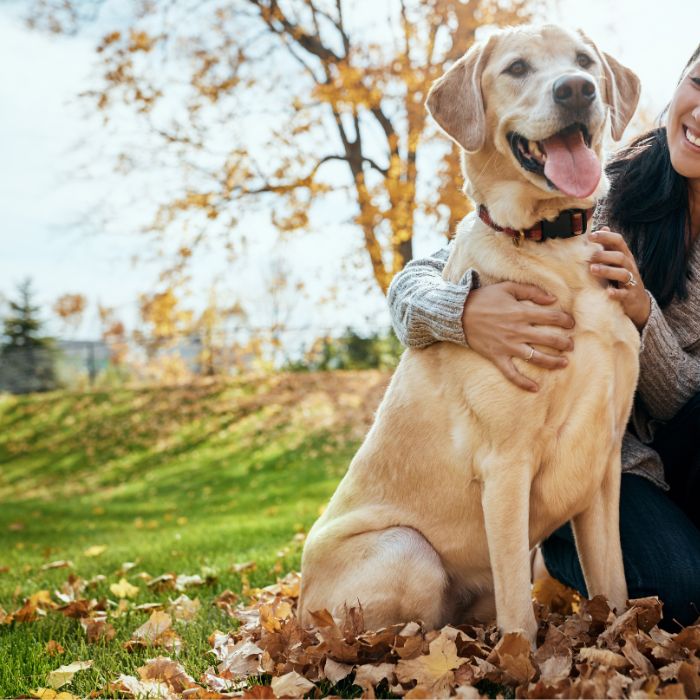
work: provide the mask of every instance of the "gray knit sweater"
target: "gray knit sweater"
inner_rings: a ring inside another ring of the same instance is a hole
[[[697,241],[690,252],[688,298],[682,301],[675,300],[662,311],[652,295],[651,314],[642,332],[640,355],[640,377],[634,404],[632,420],[638,437],[627,431],[624,437],[622,451],[622,472],[642,475],[664,489],[668,489],[664,476],[663,466],[657,453],[649,446],[657,426],[673,417],[691,397],[700,391],[700,245]],[[457,285],[443,279],[442,274],[450,249],[446,247],[427,258],[412,260],[392,281],[388,295],[393,326],[402,343],[410,347],[421,348],[437,341],[449,341],[467,347],[462,324],[462,312],[470,289],[478,287],[478,273],[473,270],[468,270]]]

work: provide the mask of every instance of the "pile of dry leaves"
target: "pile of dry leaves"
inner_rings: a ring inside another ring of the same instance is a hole
[[[672,634],[658,628],[662,604],[655,598],[633,599],[628,610],[616,617],[601,596],[587,602],[558,589],[551,582],[535,588],[535,605],[541,628],[536,653],[519,633],[500,636],[495,628],[465,625],[427,632],[416,622],[374,631],[364,630],[361,609],[348,609],[343,623],[338,625],[326,611],[315,613],[315,629],[301,629],[295,614],[300,584],[299,575],[291,574],[269,587],[249,591],[253,603],[239,605],[236,595],[226,590],[213,603],[240,623],[235,632],[213,632],[209,638],[215,662],[197,681],[175,659],[181,643],[171,626],[172,618],[184,619],[197,613],[186,594],[173,601],[167,611],[154,609],[148,622],[137,629],[127,645],[161,648],[169,654],[148,661],[135,676],[121,675],[94,694],[138,698],[224,698],[228,697],[271,698],[354,694],[353,685],[362,689],[363,697],[394,696],[409,698],[486,697],[498,694],[526,698],[645,698],[650,697],[697,698],[700,692],[700,623]],[[78,618],[89,636],[111,635],[103,604],[78,598],[62,603],[61,612]],[[55,689],[68,682],[74,673],[90,666],[87,660],[57,669],[48,684]],[[36,697],[60,697],[55,690],[39,689]],[[32,601],[24,606],[41,606],[42,601]]]

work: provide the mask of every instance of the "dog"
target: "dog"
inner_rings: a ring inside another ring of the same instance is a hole
[[[460,223],[443,276],[456,283],[469,267],[478,271],[481,285],[509,280],[536,285],[557,297],[560,307],[575,318],[575,346],[568,366],[555,372],[526,364],[527,358],[514,358],[515,365],[540,385],[539,393],[527,392],[510,383],[490,361],[471,350],[446,342],[404,352],[366,437],[325,511],[309,531],[302,557],[302,584],[299,606],[302,625],[314,622],[310,612],[325,609],[340,619],[346,607],[361,606],[368,629],[419,619],[429,629],[462,619],[496,620],[501,632],[522,631],[535,646],[537,628],[531,596],[529,549],[570,519],[589,595],[604,594],[620,612],[627,599],[618,525],[622,441],[638,376],[639,334],[618,303],[609,299],[603,284],[588,272],[590,256],[599,247],[587,239],[585,216],[608,188],[600,163],[608,126],[618,141],[636,109],[640,80],[581,33],[546,24],[501,30],[474,46],[431,87],[426,107],[441,129],[461,147],[466,191],[476,209]],[[526,236],[561,226],[561,220],[578,216],[582,235],[536,241]]]

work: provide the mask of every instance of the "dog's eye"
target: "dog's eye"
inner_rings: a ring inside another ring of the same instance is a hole
[[[518,59],[511,64],[504,72],[514,77],[521,77],[525,75],[529,71],[529,67],[527,63],[522,59]]]
[[[577,64],[581,67],[585,69],[590,67],[593,61],[588,55],[583,53],[579,53],[576,58]]]

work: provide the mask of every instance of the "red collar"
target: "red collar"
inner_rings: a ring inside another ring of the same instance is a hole
[[[552,221],[542,220],[538,222],[531,228],[520,230],[498,226],[492,219],[485,205],[480,205],[478,209],[478,215],[482,221],[495,230],[510,235],[515,245],[519,245],[525,239],[541,242],[548,239],[573,237],[585,233],[588,221],[594,211],[593,207],[586,210],[580,209],[568,209],[561,212],[557,218]]]

